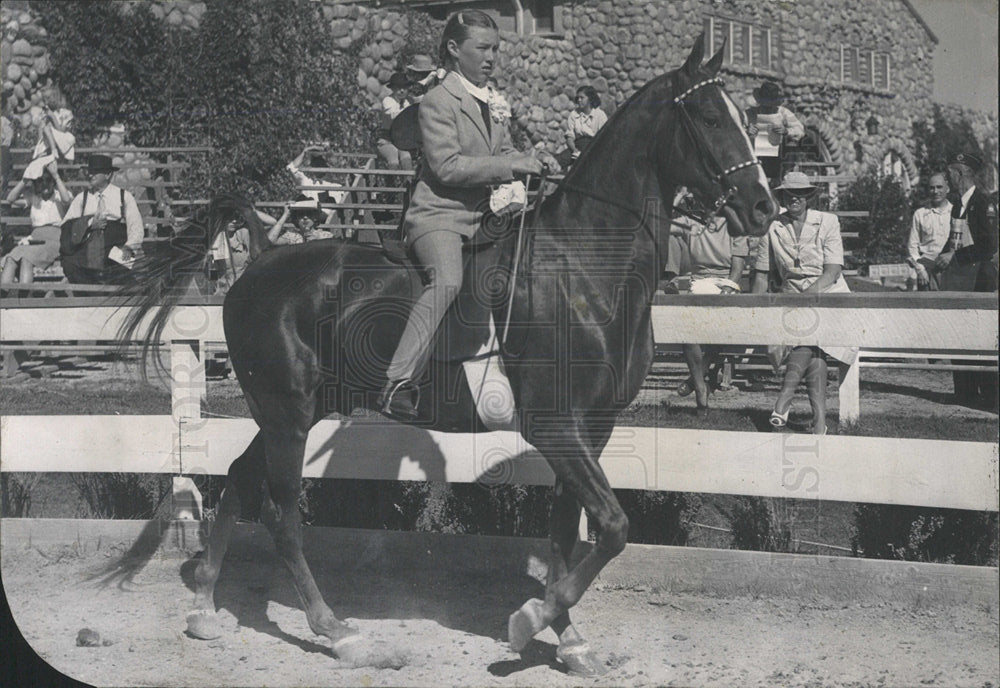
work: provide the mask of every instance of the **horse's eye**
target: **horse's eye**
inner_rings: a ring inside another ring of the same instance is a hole
[[[715,117],[705,117],[703,121],[706,127],[711,128],[717,128],[719,125],[719,119]]]

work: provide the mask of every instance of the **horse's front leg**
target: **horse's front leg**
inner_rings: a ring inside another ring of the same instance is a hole
[[[604,442],[593,445],[576,432],[553,441],[550,426],[544,441],[534,445],[545,455],[557,476],[557,492],[552,514],[550,540],[553,549],[547,581],[545,600],[531,599],[510,617],[508,628],[511,647],[516,651],[523,649],[534,635],[551,625],[558,635],[560,642],[558,656],[574,673],[588,676],[603,673],[604,667],[569,620],[569,609],[576,604],[594,579],[607,563],[624,549],[627,536],[628,521],[597,462]],[[576,566],[569,568],[572,551],[577,539],[581,503],[596,526],[597,536],[595,546]],[[576,451],[568,450],[575,444]]]

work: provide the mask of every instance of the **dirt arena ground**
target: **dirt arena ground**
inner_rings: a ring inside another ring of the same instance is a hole
[[[694,581],[664,584],[628,550],[586,595],[573,614],[580,629],[603,658],[609,673],[597,680],[568,676],[555,658],[555,635],[545,630],[520,654],[511,652],[505,641],[507,615],[526,599],[541,594],[541,564],[519,570],[514,560],[494,567],[481,559],[438,566],[392,566],[392,558],[373,544],[350,553],[329,551],[307,533],[306,552],[324,595],[335,611],[373,638],[403,650],[407,663],[400,669],[345,668],[331,653],[328,642],[310,631],[287,574],[266,538],[236,543],[226,561],[215,595],[224,631],[218,641],[197,641],[184,634],[194,562],[182,551],[159,551],[143,564],[120,565],[118,557],[130,544],[105,536],[96,543],[15,542],[4,533],[2,578],[20,631],[47,663],[75,678],[98,686],[715,686],[801,686],[806,688],[872,686],[996,687],[1000,682],[997,605],[957,590],[939,597],[892,593],[901,565],[873,574],[874,587],[841,586],[833,596],[819,584],[812,593],[799,582],[787,587],[773,575],[713,591]],[[76,638],[82,627],[98,632],[106,646],[77,647]]]

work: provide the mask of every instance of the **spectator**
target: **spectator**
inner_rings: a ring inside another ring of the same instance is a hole
[[[318,203],[321,199],[321,194],[326,193],[328,199],[335,203],[343,203],[346,199],[347,193],[341,184],[320,178],[313,178],[308,176],[300,169],[307,153],[318,153],[310,157],[310,167],[319,168],[325,168],[329,166],[327,161],[320,153],[327,150],[325,146],[309,144],[305,146],[301,153],[286,165],[286,169],[290,172],[300,188],[300,194],[312,199]]]
[[[36,170],[40,173],[51,159],[72,162],[75,158],[75,136],[70,132],[74,117],[72,111],[67,108],[65,99],[56,87],[49,87],[43,96],[44,112],[44,121],[40,128],[39,138],[32,155],[32,160],[28,168],[34,174]]]
[[[444,78],[444,70],[437,68],[430,56],[423,54],[415,54],[405,69],[405,74],[410,84],[409,99],[411,103],[419,103],[427,92]]]
[[[7,106],[5,102],[3,114],[0,117],[0,193],[5,192],[7,187],[8,180],[10,179],[13,163],[10,151],[15,134],[13,123],[7,116]]]
[[[390,130],[393,121],[403,110],[412,104],[406,93],[411,85],[405,73],[396,72],[391,75],[388,86],[392,92],[381,101],[381,115],[378,133],[377,148],[379,154],[388,169],[412,169],[412,159],[408,152],[399,150],[391,141]]]
[[[714,215],[706,225],[691,221],[685,233],[691,270],[691,293],[733,294],[741,291],[740,283],[749,252],[747,236],[730,236],[725,219]],[[705,377],[718,356],[719,346],[684,344],[683,348],[690,375],[678,388],[678,395],[685,396],[695,392],[697,408],[707,410],[710,389]]]
[[[843,252],[839,221],[836,215],[809,209],[808,202],[817,189],[803,172],[792,171],[786,174],[781,184],[775,188],[786,210],[772,223],[767,234],[759,240],[752,286],[754,294],[768,291],[768,272],[775,272],[780,291],[786,293],[829,293],[850,291],[842,274]],[[857,348],[835,347],[796,346],[792,347],[772,347],[772,362],[776,368],[785,362],[786,368],[783,383],[770,418],[771,425],[779,429],[786,426],[793,396],[799,383],[804,378],[813,415],[813,433],[826,434],[826,399],[827,367],[824,352],[844,363],[852,363],[857,354]]]
[[[299,244],[311,241],[335,238],[332,233],[318,228],[318,224],[324,221],[324,217],[315,200],[304,196],[299,196],[294,202],[285,205],[282,214],[269,231],[267,236],[272,245],[288,245]],[[328,214],[325,219],[330,219]]]
[[[63,220],[61,250],[63,270],[71,283],[88,284],[115,283],[127,278],[128,270],[124,265],[130,262],[141,247],[144,236],[143,220],[133,194],[111,183],[116,170],[110,156],[95,154],[89,157],[86,172],[91,186],[74,198]]]
[[[917,289],[921,291],[937,291],[939,287],[939,271],[934,263],[949,238],[952,205],[947,196],[949,188],[944,173],[935,173],[929,177],[928,186],[930,197],[926,206],[918,209],[914,212],[907,247],[907,262],[917,273]]]
[[[15,248],[2,259],[3,266],[0,281],[7,283],[14,282],[15,275],[22,284],[31,284],[34,279],[34,268],[45,269],[52,265],[59,255],[60,243],[60,229],[65,208],[72,201],[72,196],[59,175],[57,162],[53,159],[49,163],[44,173],[36,178],[23,178],[11,191],[6,200],[13,205],[25,192],[32,230],[29,236],[20,240]]]
[[[226,225],[224,230],[217,235],[211,248],[213,262],[212,271],[215,281],[214,294],[223,296],[242,274],[251,260],[250,231],[241,215],[237,214]],[[264,224],[273,226],[277,221],[272,216],[255,209],[257,216]]]
[[[989,292],[997,292],[998,237],[997,232],[997,199],[995,194],[987,194],[977,186],[975,175],[982,169],[982,161],[971,153],[958,153],[951,158],[948,167],[948,175],[954,193],[950,237],[935,263],[936,267],[943,271],[940,281],[942,290]],[[954,391],[957,402],[993,409],[997,408],[998,396],[997,377],[995,373],[972,371],[953,371]]]
[[[607,121],[607,116],[600,107],[601,101],[600,97],[596,90],[591,85],[584,85],[577,89],[575,97],[575,109],[568,117],[565,137],[567,144],[567,148],[557,159],[562,167],[567,167],[576,160],[600,129]]]
[[[754,141],[755,154],[761,162],[766,176],[772,183],[780,178],[782,149],[786,139],[793,142],[803,137],[805,133],[804,127],[794,114],[784,106],[784,95],[780,85],[775,81],[765,80],[760,87],[753,90],[754,105],[746,109],[747,132]]]

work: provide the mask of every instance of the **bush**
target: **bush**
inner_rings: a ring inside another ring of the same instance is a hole
[[[629,532],[628,541],[634,543],[685,546],[690,538],[691,524],[701,508],[702,501],[698,495],[683,493],[634,490],[616,490],[615,494],[629,519]]]
[[[757,497],[738,497],[730,517],[730,528],[732,535],[732,546],[737,549],[757,551],[788,552],[791,544],[791,518],[783,500]]]
[[[302,140],[332,140],[345,149],[369,149],[375,114],[366,107],[357,107],[358,57],[335,52],[322,19],[320,4],[306,0],[242,0],[237,11],[232,3],[209,3],[196,32],[174,28],[153,16],[147,5],[135,3],[94,3],[87,0],[41,0],[32,4],[48,32],[53,72],[74,111],[78,136],[87,138],[113,122],[125,123],[129,144],[153,146],[207,145],[215,149],[207,164],[193,167],[185,177],[186,191],[194,195],[233,190],[268,199],[289,198],[294,184],[283,166],[302,150]]]
[[[906,191],[898,180],[880,175],[874,170],[869,170],[849,186],[843,193],[839,201],[840,208],[855,210],[868,210],[869,218],[844,218],[843,231],[857,231],[862,248],[853,253],[858,264],[863,265],[901,262],[912,219],[913,209]]]
[[[3,517],[12,517],[16,518],[29,517],[31,513],[32,492],[37,485],[42,475],[38,473],[1,473],[0,478],[0,500],[2,507],[0,511]]]
[[[85,516],[90,518],[113,519],[153,519],[165,501],[169,504],[172,483],[170,477],[153,474],[115,473],[80,473],[71,475],[71,480],[88,506],[89,512]]]
[[[854,512],[855,533],[852,537],[852,548],[855,554],[871,558],[977,565],[997,566],[997,514],[956,510],[888,505],[858,504]]]

